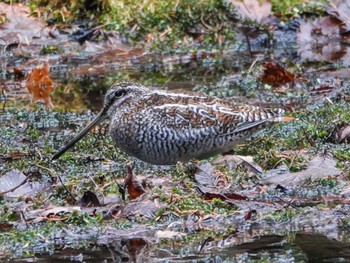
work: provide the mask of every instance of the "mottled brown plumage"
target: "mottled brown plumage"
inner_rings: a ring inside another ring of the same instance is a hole
[[[280,109],[265,109],[248,105],[236,104],[226,100],[205,96],[182,94],[150,89],[139,84],[127,82],[113,84],[106,94],[104,107],[95,120],[55,155],[53,159],[57,158],[83,137],[89,130],[106,118],[110,119],[109,132],[117,146],[129,154],[149,163],[156,164],[174,164],[179,161],[184,162],[194,159],[202,159],[213,155],[217,153],[229,151],[238,143],[260,130],[284,119],[282,115],[284,111]]]

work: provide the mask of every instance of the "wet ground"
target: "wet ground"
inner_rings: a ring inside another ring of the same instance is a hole
[[[54,258],[55,262],[323,262],[350,262],[349,206],[348,197],[347,161],[341,161],[341,171],[334,167],[322,180],[320,187],[308,182],[298,186],[284,181],[282,186],[289,189],[280,192],[273,187],[263,190],[261,177],[268,176],[264,173],[280,166],[269,167],[266,163],[266,171],[253,176],[245,173],[250,179],[240,181],[240,194],[254,197],[250,201],[230,200],[204,211],[192,204],[183,214],[175,209],[155,215],[160,207],[164,208],[163,200],[153,197],[142,200],[142,204],[153,201],[140,209],[139,215],[130,214],[137,209],[130,200],[125,204],[115,197],[112,203],[122,203],[121,208],[108,207],[99,212],[114,211],[100,221],[88,221],[96,215],[96,211],[79,210],[70,206],[77,203],[68,199],[67,194],[58,181],[48,177],[62,176],[73,195],[82,196],[82,190],[111,183],[117,190],[117,183],[108,177],[125,177],[125,165],[130,159],[122,153],[115,152],[105,131],[97,132],[58,163],[51,164],[50,158],[55,151],[101,108],[105,91],[112,82],[130,80],[152,86],[174,90],[202,92],[210,95],[252,103],[257,105],[282,106],[293,112],[301,112],[301,122],[307,118],[308,112],[327,103],[340,103],[346,110],[349,83],[348,72],[347,46],[340,41],[334,49],[311,46],[309,50],[299,42],[296,34],[300,21],[294,21],[289,25],[281,24],[274,34],[274,43],[264,40],[268,37],[264,33],[251,44],[253,55],[249,52],[245,38],[241,36],[239,41],[223,49],[177,51],[173,54],[149,52],[120,43],[116,46],[104,43],[85,42],[82,46],[72,40],[70,48],[71,53],[41,55],[42,45],[17,46],[1,45],[2,66],[1,70],[0,109],[1,131],[0,174],[4,175],[16,168],[22,171],[35,167],[45,182],[49,180],[55,195],[45,192],[40,198],[36,194],[23,199],[23,193],[19,193],[19,204],[7,197],[1,200],[2,259],[23,262],[39,261],[48,262]],[[48,109],[44,98],[35,100],[27,85],[27,77],[33,69],[44,62],[49,64],[53,89],[49,96],[52,101],[52,108]],[[265,61],[277,61],[306,80],[277,88],[260,82]],[[155,177],[180,187],[193,186],[193,178],[178,180],[178,168],[158,168],[136,162],[135,171],[142,176],[151,174],[151,181],[157,184]],[[67,205],[71,210],[50,210],[49,205]],[[10,230],[6,229],[4,218],[12,218]],[[282,131],[292,132],[296,128],[290,123]],[[48,209],[55,216],[49,219],[45,212],[37,210]],[[314,147],[311,152],[318,153],[328,147]],[[51,229],[54,220],[70,223],[59,223],[46,233],[43,229]],[[300,167],[294,167],[296,173],[305,170],[307,163]],[[64,50],[66,42],[53,43]],[[13,69],[18,68],[24,76],[20,77]],[[23,237],[19,236],[22,230],[29,236]],[[121,194],[116,190],[109,190],[109,193]],[[189,199],[194,192],[185,192]],[[62,212],[71,215],[63,219]],[[18,215],[13,215],[7,211],[16,211]],[[231,167],[228,172],[237,173]],[[260,191],[258,196],[250,192]],[[102,188],[95,187],[96,192]]]

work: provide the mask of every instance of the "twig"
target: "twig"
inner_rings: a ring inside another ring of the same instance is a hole
[[[77,201],[75,197],[68,189],[63,182],[63,181],[61,177],[57,175],[57,177],[62,185],[63,187],[73,199],[75,203]]]
[[[62,178],[58,175],[57,174],[57,173],[52,170],[37,163],[32,164],[37,167],[43,169],[47,171],[51,174],[52,177],[54,177],[58,178],[60,182],[63,187],[73,199],[75,202],[76,200],[76,199],[74,195],[70,192],[63,182]]]
[[[27,228],[29,228],[29,225],[25,216],[25,215],[22,210],[20,210],[22,217],[25,223]]]
[[[26,183],[27,181],[31,176],[31,174],[29,174],[20,184],[16,186],[9,190],[2,192],[0,192],[0,195],[3,195],[8,193],[11,192],[15,191],[15,190]]]
[[[251,57],[253,57],[253,53],[252,52],[249,38],[247,30],[249,28],[244,27],[243,29],[243,33],[245,36],[247,43],[249,52]]]
[[[292,157],[289,167],[290,170],[292,166],[293,165],[295,160],[298,155],[298,153],[295,153]],[[298,152],[300,153],[300,149]]]
[[[257,61],[261,59],[258,57],[252,62],[252,63],[249,69],[248,70],[247,75],[251,75],[250,74]]]
[[[220,24],[216,27],[218,28],[214,28],[207,24],[204,20],[204,14],[202,13],[201,17],[201,21],[204,26],[208,29],[214,32],[218,32],[222,27],[222,24]]]
[[[290,202],[293,202],[295,198],[294,196],[290,201],[287,201],[283,199],[280,197],[275,196],[275,198],[276,198],[285,203],[289,206],[286,207],[290,206],[294,208],[297,208],[297,206],[296,206]]]

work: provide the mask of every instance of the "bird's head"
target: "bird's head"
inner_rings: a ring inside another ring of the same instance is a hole
[[[133,101],[137,101],[137,99],[143,96],[150,91],[149,89],[139,84],[130,82],[121,82],[112,85],[108,90],[105,96],[104,104],[103,108],[100,112],[91,123],[87,126],[69,142],[58,151],[52,158],[52,160],[57,159],[65,152],[73,146],[79,141],[92,129],[104,120],[111,117],[124,105]]]
[[[115,112],[125,104],[133,101],[137,101],[141,97],[148,93],[150,90],[143,85],[131,82],[121,82],[112,85],[108,90],[105,96],[104,104],[104,108],[101,110],[106,113],[108,117],[112,117]]]

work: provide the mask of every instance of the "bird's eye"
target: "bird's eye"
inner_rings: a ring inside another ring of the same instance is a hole
[[[123,97],[126,93],[126,91],[124,90],[118,90],[114,92],[114,96],[115,98],[119,98]]]

